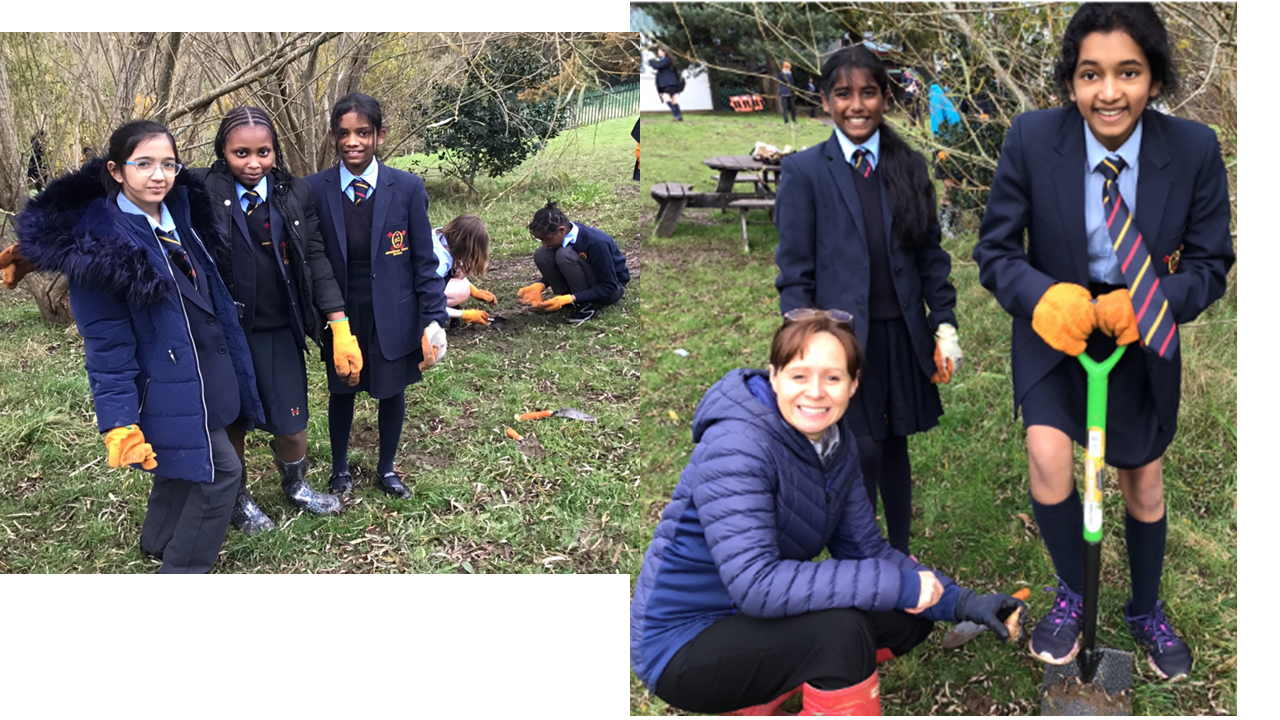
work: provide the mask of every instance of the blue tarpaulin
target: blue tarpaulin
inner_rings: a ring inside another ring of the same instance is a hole
[[[932,132],[936,135],[942,125],[949,122],[957,125],[961,125],[961,117],[950,100],[946,95],[946,90],[934,82],[930,87],[929,97]]]

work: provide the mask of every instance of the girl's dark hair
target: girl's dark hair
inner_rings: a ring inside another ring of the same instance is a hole
[[[485,275],[490,254],[489,248],[490,240],[486,225],[474,214],[465,214],[455,218],[446,225],[442,231],[448,243],[448,249],[454,260],[454,269],[461,276],[468,274]]]
[[[886,121],[880,123],[880,156],[877,160],[876,169],[883,174],[885,185],[891,199],[893,214],[893,233],[900,247],[912,252],[924,242],[932,224],[936,224],[936,192],[929,175],[925,158],[902,140]],[[874,52],[860,44],[844,48],[831,55],[823,66],[818,88],[829,102],[834,85],[840,78],[856,69],[868,71],[884,98],[888,96],[889,78],[886,69]]]
[[[857,379],[864,362],[863,354],[852,329],[847,323],[837,321],[825,315],[817,314],[794,321],[787,321],[775,332],[770,351],[770,363],[778,373],[793,360],[803,355],[812,337],[818,333],[825,332],[833,335],[844,348],[846,356],[846,368],[851,378]]]
[[[331,114],[330,123],[330,129],[336,132],[339,128],[341,119],[344,115],[353,112],[367,119],[372,125],[375,131],[382,131],[382,114],[380,103],[372,97],[358,92],[353,92],[342,97],[335,104]]]
[[[170,141],[176,162],[181,162],[174,138],[165,125],[149,120],[134,120],[123,125],[114,131],[110,138],[104,159],[113,163],[124,173],[124,164],[140,143],[154,136],[163,135]],[[111,175],[108,169],[108,164],[104,161],[101,173],[101,180],[108,193],[118,192],[121,186]]]
[[[562,210],[558,208],[554,201],[548,201],[547,205],[537,211],[528,226],[529,230],[534,233],[546,233],[553,232],[560,227],[569,227],[572,223]]]
[[[229,133],[236,128],[255,126],[265,126],[270,130],[275,158],[273,165],[285,178],[290,177],[285,166],[284,158],[275,125],[265,111],[255,106],[241,106],[232,109],[225,115],[220,124],[215,137],[214,148],[217,157],[215,169],[226,169],[225,150]]]
[[[1173,97],[1178,90],[1179,78],[1172,56],[1168,34],[1164,25],[1152,5],[1148,3],[1091,3],[1082,4],[1070,21],[1063,35],[1059,58],[1054,68],[1054,78],[1064,92],[1064,100],[1069,103],[1071,84],[1079,58],[1081,44],[1088,35],[1095,32],[1108,33],[1119,30],[1130,36],[1143,52],[1151,71],[1153,83],[1159,82],[1161,95]]]

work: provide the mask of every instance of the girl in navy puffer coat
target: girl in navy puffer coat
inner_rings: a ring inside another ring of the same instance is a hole
[[[986,624],[1004,639],[1009,634],[1002,620],[1022,604],[1007,595],[977,595],[889,546],[880,532],[864,488],[852,432],[842,416],[857,383],[852,380],[843,401],[817,389],[779,400],[770,372],[735,369],[708,390],[694,415],[693,436],[697,445],[653,536],[634,593],[631,614],[631,667],[652,692],[682,709],[716,714],[762,704],[753,714],[767,714],[803,685],[805,708],[830,714],[878,710],[877,650],[900,656],[927,637],[933,622],[967,619]],[[785,324],[775,337],[772,359],[780,377],[819,357],[818,339],[827,334],[853,350],[835,364],[847,363],[846,378],[856,378],[862,358],[849,327],[822,313],[808,310],[810,317]],[[792,408],[820,405],[835,406],[817,425]],[[831,559],[811,562],[826,548]]]
[[[204,243],[222,242],[204,187],[181,168],[173,140],[164,125],[134,120],[114,132],[105,157],[55,181],[20,213],[15,221],[23,255],[38,269],[61,273],[68,281],[72,311],[85,344],[86,364],[99,430],[104,433],[111,466],[131,465],[155,474],[140,544],[144,553],[162,559],[162,572],[205,572],[212,567],[225,536],[242,468],[224,429],[241,415],[262,422],[262,411],[247,343],[230,296]]]

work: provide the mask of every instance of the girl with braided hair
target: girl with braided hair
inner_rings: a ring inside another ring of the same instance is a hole
[[[597,312],[599,306],[612,305],[620,300],[630,279],[625,258],[612,237],[599,229],[571,221],[555,203],[551,201],[537,211],[528,226],[531,234],[543,244],[534,254],[535,263],[542,275],[541,281],[520,289],[517,294],[521,303],[543,312],[554,312],[568,305],[572,307],[568,322],[576,325],[591,319]],[[548,285],[555,295],[546,301],[542,301],[542,293]]]
[[[286,169],[275,126],[262,108],[243,106],[232,109],[222,120],[213,143],[217,159],[210,168],[191,171],[208,187],[225,238],[212,249],[218,271],[233,298],[240,322],[249,344],[266,422],[257,423],[243,417],[226,429],[231,442],[243,460],[246,432],[260,428],[274,435],[270,445],[286,498],[294,505],[316,514],[335,514],[342,506],[337,496],[313,491],[306,480],[306,426],[309,418],[304,353],[306,336],[324,348],[322,315],[336,331],[333,351],[357,379],[362,361],[359,348],[347,331],[343,296],[335,280],[319,234],[313,191],[308,184],[296,181]],[[275,525],[256,505],[242,476],[231,525],[249,534],[272,529]]]

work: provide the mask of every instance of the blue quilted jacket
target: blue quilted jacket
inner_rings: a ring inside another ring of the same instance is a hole
[[[212,301],[226,334],[226,344],[235,373],[236,385],[206,388],[181,297],[166,254],[151,232],[143,232],[122,213],[99,179],[104,161],[98,159],[54,181],[17,216],[15,223],[23,254],[38,270],[62,273],[67,279],[75,320],[85,342],[86,366],[100,432],[136,423],[156,454],[156,476],[210,483],[214,476],[206,400],[215,393],[233,396],[242,416],[261,422],[263,415],[248,345],[231,298],[205,245],[223,242],[207,193],[191,172],[181,172],[165,200],[192,261],[200,264],[207,278]]]
[[[707,391],[692,421],[696,446],[654,534],[635,588],[631,608],[631,668],[652,691],[671,657],[694,636],[719,619],[739,611],[758,618],[778,618],[838,608],[854,608],[882,611],[915,607],[919,596],[919,571],[930,570],[888,545],[877,525],[865,492],[853,435],[842,420],[840,444],[824,465],[809,440],[781,417],[765,371],[735,369]],[[954,609],[961,587],[935,571],[945,590],[943,599],[922,614],[932,620],[954,621]],[[832,558],[812,562],[826,548]]]

